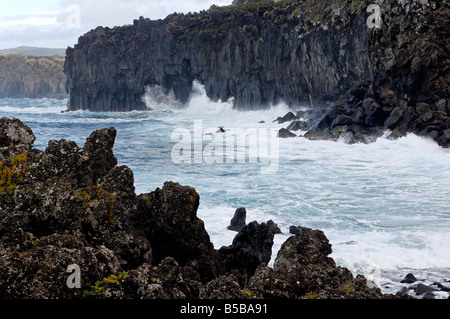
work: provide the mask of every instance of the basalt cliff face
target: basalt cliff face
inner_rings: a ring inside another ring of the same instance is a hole
[[[64,58],[58,55],[48,56],[23,56],[19,54],[0,55],[0,98],[56,98],[58,99],[67,98],[67,93],[65,87],[67,78],[63,71],[64,65]]]
[[[338,266],[330,256],[331,245],[322,231],[303,228],[285,241],[277,255],[273,269],[267,266],[271,256],[274,236],[278,227],[272,222],[260,223],[254,221],[240,229],[231,246],[215,249],[205,228],[205,223],[196,215],[201,198],[194,188],[169,181],[151,193],[135,194],[133,173],[127,166],[119,166],[112,150],[117,132],[115,128],[106,128],[93,132],[87,139],[83,147],[64,139],[58,141],[50,140],[44,152],[32,147],[35,137],[31,129],[17,119],[0,118],[0,299],[75,299],[86,298],[109,299],[167,299],[340,298],[410,298],[404,294],[382,294],[380,289],[360,275],[354,277],[348,269]]]
[[[327,100],[331,101],[355,88],[378,93],[384,88],[392,90],[398,101],[402,99],[415,103],[436,94],[448,96],[449,82],[448,36],[449,4],[447,0],[391,0],[379,1],[381,28],[369,28],[367,21],[374,18],[366,10],[373,1],[333,0],[285,0],[276,2],[266,1],[236,1],[230,6],[221,7],[213,6],[207,11],[185,14],[173,14],[162,20],[152,21],[141,17],[130,25],[111,29],[99,27],[80,37],[75,47],[68,49],[65,70],[68,77],[67,89],[70,94],[69,110],[88,109],[95,111],[124,111],[147,108],[142,100],[146,86],[161,86],[168,92],[172,91],[179,101],[186,102],[189,98],[193,81],[197,80],[205,86],[207,94],[212,100],[233,98],[238,109],[263,108],[282,101],[292,105],[306,104],[317,107]]]
[[[70,110],[80,109],[125,111],[145,108],[142,98],[146,86],[158,85],[173,93],[179,101],[186,102],[191,91],[194,79],[205,85],[207,95],[214,100],[234,98],[238,109],[260,108],[283,101],[290,104],[296,104],[329,98],[345,91],[353,81],[372,78],[368,50],[368,35],[363,6],[345,2],[326,5],[293,0],[275,3],[250,3],[225,7],[214,7],[199,13],[169,15],[166,19],[155,21],[141,18],[132,25],[112,29],[99,27],[81,37],[73,49],[68,48],[65,71],[69,78],[67,87],[70,93]],[[321,13],[319,9],[329,11]]]

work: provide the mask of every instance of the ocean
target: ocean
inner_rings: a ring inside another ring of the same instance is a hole
[[[289,226],[293,225],[323,230],[332,245],[332,257],[339,266],[347,267],[354,275],[361,274],[375,282],[384,293],[396,293],[401,287],[410,285],[400,283],[407,273],[412,273],[426,285],[437,281],[450,287],[450,167],[450,151],[439,147],[436,143],[411,134],[397,140],[391,140],[381,137],[375,143],[349,145],[339,141],[310,141],[301,137],[277,138],[273,135],[289,123],[277,124],[272,121],[291,110],[282,104],[263,111],[235,111],[231,102],[212,102],[206,96],[204,89],[197,83],[193,95],[186,107],[180,108],[169,96],[164,98],[150,90],[145,98],[150,110],[119,113],[79,111],[65,113],[67,100],[35,99],[0,99],[0,117],[18,118],[28,125],[36,135],[35,148],[45,150],[49,140],[73,140],[82,148],[87,137],[95,130],[107,127],[116,127],[117,131],[114,153],[120,165],[127,165],[134,173],[136,194],[151,192],[168,180],[195,187],[200,196],[198,217],[202,219],[216,249],[231,243],[236,233],[227,229],[235,210],[241,206],[247,209],[247,222],[273,220],[284,233],[275,235],[271,266],[281,245],[289,237]],[[436,298],[447,298],[449,293],[437,291]],[[223,126],[224,133],[215,133]]]

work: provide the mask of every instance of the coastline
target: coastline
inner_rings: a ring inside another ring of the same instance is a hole
[[[273,268],[267,267],[268,260],[257,257],[268,248],[272,249],[274,233],[262,223],[254,223],[248,231],[256,236],[250,242],[235,240],[231,246],[221,253],[213,248],[203,222],[196,215],[199,197],[195,189],[168,182],[164,187],[148,194],[134,195],[133,174],[126,166],[118,166],[111,150],[116,134],[113,128],[96,131],[87,140],[84,148],[78,148],[75,143],[66,141],[51,141],[45,152],[32,149],[33,133],[22,122],[2,119],[2,125],[12,125],[9,144],[2,147],[2,155],[6,158],[19,150],[29,153],[27,173],[11,194],[2,192],[1,250],[10,271],[23,272],[24,261],[31,268],[38,263],[54,269],[53,277],[38,271],[27,278],[22,275],[14,278],[1,274],[3,296],[26,298],[70,298],[81,297],[80,292],[51,282],[68,278],[62,263],[73,260],[74,248],[78,247],[86,259],[77,261],[84,267],[98,269],[83,279],[84,291],[97,284],[99,280],[126,271],[127,277],[111,277],[110,281],[130,284],[107,286],[97,295],[94,290],[92,297],[101,298],[122,298],[131,292],[163,298],[189,297],[218,298],[226,291],[225,298],[272,298],[276,296],[287,298],[305,298],[307,293],[316,298],[408,298],[405,294],[383,295],[377,287],[368,287],[366,278],[352,275],[347,269],[338,267],[330,256],[331,246],[322,231],[306,228],[298,234],[288,238],[279,252]],[[49,292],[43,287],[32,287],[38,278],[52,287]],[[168,280],[183,273],[181,283]],[[34,204],[38,198],[45,199],[41,207]],[[107,261],[100,272],[100,256]],[[176,229],[167,224],[167,218],[176,224]],[[49,252],[60,257],[49,261]],[[249,248],[257,253],[244,254]],[[249,267],[253,267],[255,274],[249,274]],[[223,290],[222,285],[235,288]],[[24,289],[32,294],[23,295]],[[222,257],[229,261],[223,264]],[[307,266],[312,261],[313,269]],[[46,185],[39,181],[46,179]],[[324,285],[322,279],[330,283]]]

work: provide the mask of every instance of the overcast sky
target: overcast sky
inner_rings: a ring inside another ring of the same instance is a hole
[[[100,25],[111,27],[128,24],[132,24],[132,21],[140,16],[153,19],[163,18],[174,12],[183,13],[206,10],[213,4],[220,5],[226,5],[231,4],[232,0],[0,0],[0,50],[20,46],[32,46],[56,48],[65,48],[69,46],[73,47],[79,36]]]

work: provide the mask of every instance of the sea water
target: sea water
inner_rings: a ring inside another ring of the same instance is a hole
[[[225,131],[237,128],[259,132],[277,130],[288,125],[273,123],[274,119],[287,113],[290,109],[283,104],[263,111],[235,111],[232,102],[210,102],[201,86],[196,85],[195,92],[187,106],[182,108],[166,99],[154,99],[158,95],[151,92],[145,97],[150,110],[119,113],[79,111],[65,113],[67,100],[32,99],[0,99],[0,117],[19,118],[31,128],[36,136],[34,147],[44,151],[49,140],[73,140],[82,148],[87,137],[95,130],[107,127],[116,127],[117,134],[114,150],[119,165],[126,165],[133,170],[137,194],[151,192],[168,180],[195,187],[200,196],[198,217],[202,219],[216,249],[231,243],[236,233],[227,229],[235,210],[241,206],[247,209],[247,221],[267,222],[272,219],[284,233],[275,235],[271,266],[281,245],[289,236],[289,226],[293,225],[323,230],[332,245],[332,257],[339,266],[347,267],[354,275],[361,274],[372,280],[386,293],[396,293],[403,285],[399,282],[410,272],[427,284],[437,281],[450,287],[450,251],[450,151],[441,148],[434,142],[411,134],[397,140],[382,138],[371,144],[348,144],[330,141],[312,141],[299,137],[277,139],[277,156],[264,159],[227,162],[226,158],[214,162],[180,161],[174,160],[174,148],[181,139],[174,132],[182,130],[192,133],[191,151],[203,151],[216,134],[215,130],[222,126]],[[261,169],[275,163],[277,169],[264,175]],[[437,298],[447,298],[449,293],[438,293]]]

